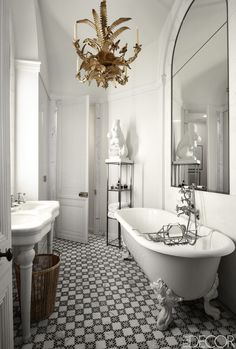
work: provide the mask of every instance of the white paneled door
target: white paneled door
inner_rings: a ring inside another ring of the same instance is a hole
[[[87,242],[88,236],[88,138],[89,116],[89,99],[87,95],[75,101],[62,101],[58,109],[58,133],[57,156],[57,197],[60,202],[60,214],[57,225],[57,236],[63,238],[75,241],[83,242]]]
[[[9,87],[10,73],[9,69],[10,65],[10,59],[9,54],[10,50],[9,29],[9,0],[0,0],[0,85],[0,167],[0,349],[13,349],[13,323],[12,319],[13,315],[12,306],[12,266],[10,261],[12,257],[10,248],[11,246],[10,208],[10,172],[9,168],[10,158],[10,146],[9,103],[9,99],[10,85]]]

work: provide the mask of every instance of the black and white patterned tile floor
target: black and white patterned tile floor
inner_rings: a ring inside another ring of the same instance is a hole
[[[153,349],[166,348],[177,349],[184,348],[188,335],[201,336],[207,336],[211,334],[215,336],[224,335],[224,336],[233,335],[236,339],[236,322],[235,317],[221,306],[221,320],[215,321],[204,313],[202,300],[181,303],[174,309],[174,321],[167,331],[163,332],[159,331],[156,326],[156,318],[158,310],[154,293],[150,287],[148,280],[135,261],[122,261],[121,254],[117,248],[111,246],[107,247],[103,238],[90,235],[88,244],[83,244],[60,239],[54,240],[54,248],[61,252],[61,264],[55,308],[55,312],[46,320],[32,324],[32,338],[28,344],[22,345],[21,330],[19,312],[19,306],[15,289],[14,292],[14,321],[15,349],[48,349],[52,348],[95,349],[116,348],[125,349]]]

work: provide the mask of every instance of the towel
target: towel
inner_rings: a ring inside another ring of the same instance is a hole
[[[115,212],[113,212],[109,211],[108,213],[108,217],[113,218],[111,219],[115,219]]]

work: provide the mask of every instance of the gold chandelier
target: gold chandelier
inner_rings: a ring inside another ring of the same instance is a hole
[[[126,30],[131,28],[124,26],[116,29],[119,25],[132,19],[130,18],[120,18],[114,21],[109,27],[107,23],[107,9],[106,0],[102,0],[100,6],[100,17],[94,9],[92,11],[94,22],[90,21],[89,19],[77,20],[74,27],[74,37],[73,44],[78,55],[77,60],[77,69],[76,78],[83,83],[88,81],[90,85],[92,80],[96,80],[97,85],[106,88],[109,86],[109,82],[112,82],[116,87],[116,83],[124,85],[128,82],[127,68],[131,69],[130,65],[137,57],[141,49],[142,45],[139,44],[139,33],[137,28],[137,42],[134,47],[134,55],[126,60],[125,56],[128,50],[128,44],[120,48],[120,40],[117,40],[118,36]],[[87,24],[95,29],[97,37],[95,38],[86,38],[81,47],[79,38],[77,40],[77,25],[81,23]],[[82,62],[80,65],[80,58]]]

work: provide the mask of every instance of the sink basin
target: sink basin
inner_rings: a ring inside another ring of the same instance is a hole
[[[31,213],[23,212],[16,212],[11,215],[11,227],[13,231],[38,229],[43,223],[49,220],[50,221],[51,220],[51,216],[49,214],[45,214],[41,215]]]
[[[27,202],[22,204],[18,206],[17,210],[13,211],[14,212],[20,212],[24,211],[35,212],[36,214],[40,214],[42,211],[50,213],[54,219],[59,215],[59,202],[55,201],[27,201]]]
[[[35,244],[41,240],[43,236],[49,232],[51,228],[52,216],[48,213],[41,214],[31,213],[20,211],[16,211],[11,214],[11,220],[12,242],[13,246],[19,246],[31,244]]]
[[[22,210],[33,210],[37,209],[38,210],[44,210],[49,208],[52,207],[54,202],[46,201],[27,201],[27,202],[22,204],[20,208]]]
[[[11,216],[11,222],[13,230],[16,230],[18,226],[19,227],[20,227],[24,225],[33,225],[38,219],[37,215],[24,213],[17,212],[16,214],[16,211],[14,215],[13,213]]]
[[[45,234],[47,234],[51,229],[52,224],[56,217],[59,213],[59,203],[55,201],[27,201],[26,203],[19,205],[18,209],[11,213],[11,222],[12,240],[12,244],[16,246],[21,246],[31,244],[35,244],[39,242]]]

